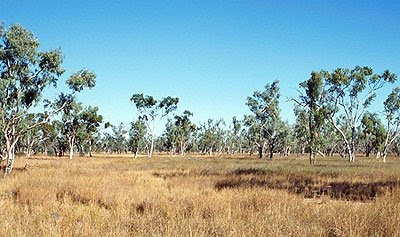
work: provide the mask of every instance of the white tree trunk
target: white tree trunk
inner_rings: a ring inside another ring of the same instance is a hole
[[[7,162],[4,175],[9,175],[12,171],[15,157],[13,156],[15,156],[13,147],[12,149],[10,149],[7,153]]]
[[[334,117],[330,117],[330,121],[331,123],[334,127],[340,134],[345,144],[347,151],[348,151],[349,159],[350,162],[354,162],[355,160],[355,154],[353,149],[352,149],[348,140],[346,137],[345,133],[337,126],[333,118]],[[352,146],[354,147],[354,144],[352,143],[353,144]]]
[[[7,160],[5,169],[4,173],[4,177],[5,176],[9,175],[12,171],[14,163],[15,155],[15,147],[19,139],[19,136],[15,136],[14,130],[16,129],[13,126],[12,133],[13,134],[8,134],[8,133],[7,129],[4,134],[4,137],[6,141],[6,160]]]
[[[151,144],[148,155],[148,158],[151,158],[153,153],[154,145],[154,138],[155,140],[154,135],[152,135]]]
[[[73,159],[74,147],[74,143],[75,139],[76,138],[72,137],[70,138],[69,139],[69,159],[71,160]]]

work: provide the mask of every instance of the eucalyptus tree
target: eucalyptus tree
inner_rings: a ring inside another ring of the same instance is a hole
[[[374,150],[377,154],[377,158],[379,157],[379,153],[383,147],[384,141],[386,136],[386,132],[385,128],[380,119],[376,113],[372,113],[366,112],[363,117],[361,121],[361,136],[364,142],[365,148],[365,153],[366,157],[369,157],[370,153]]]
[[[128,131],[126,129],[123,123],[121,123],[117,126],[112,126],[112,133],[111,137],[112,141],[112,151],[116,153],[121,154],[127,151],[128,147],[128,143],[127,138]]]
[[[176,132],[176,137],[179,147],[179,151],[181,155],[184,155],[187,148],[188,143],[191,137],[196,130],[196,126],[190,119],[193,115],[193,113],[187,110],[185,110],[182,115],[176,115],[174,118],[174,124],[176,129],[175,134]]]
[[[222,119],[217,120],[209,119],[208,118],[207,122],[203,123],[200,125],[198,134],[199,138],[198,140],[201,151],[201,153],[206,154],[207,152],[210,156],[211,155],[215,152],[221,153],[223,149],[224,145],[225,128],[225,121]]]
[[[112,136],[109,132],[105,131],[102,135],[100,145],[102,151],[108,153],[112,153],[112,146],[113,141]]]
[[[387,152],[388,154],[388,149],[392,144],[392,143],[396,141],[400,135],[400,87],[395,87],[397,88],[393,89],[384,103],[384,111],[387,123],[386,128],[386,135],[384,143],[382,152],[382,156],[383,162],[386,162]]]
[[[340,137],[335,129],[329,121],[330,120],[325,120],[322,125],[321,127],[319,139],[320,152],[318,153],[324,156],[326,155],[329,156],[333,156],[334,153],[338,153],[343,147],[342,145],[342,141]]]
[[[131,123],[131,127],[129,133],[129,140],[128,145],[129,143],[129,148],[134,154],[134,158],[136,158],[140,150],[141,149],[145,149],[147,145],[146,135],[147,133],[147,129],[145,124],[143,120],[139,119]]]
[[[97,113],[99,109],[100,108],[96,107],[89,106],[80,114],[83,126],[82,129],[84,134],[86,134],[86,139],[88,144],[89,152],[89,156],[92,157],[92,153],[93,145],[95,142],[95,135],[98,131],[98,129],[103,121],[103,117]]]
[[[356,66],[354,69],[339,68],[335,69],[330,75],[324,73],[326,85],[326,99],[327,117],[339,134],[340,134],[349,156],[349,161],[354,163],[356,152],[357,129],[365,112],[374,100],[376,96],[376,92],[388,83],[394,83],[398,79],[396,75],[387,70],[383,73],[379,75],[374,73],[372,68]],[[350,129],[350,137],[346,136],[346,132],[338,125],[341,117]]]
[[[248,136],[248,129],[245,124],[245,122],[243,119],[241,122],[242,124],[240,132],[239,131],[240,144],[238,152],[241,154],[247,153],[250,154],[251,148],[252,147],[254,147],[254,141],[249,141],[249,139],[251,140],[250,136]]]
[[[260,132],[260,128],[256,122],[255,116],[251,115],[245,115],[243,121],[245,128],[243,132],[246,146],[251,157],[253,154],[255,144],[259,149],[261,147],[260,146],[264,147],[266,142],[264,138],[260,136],[263,134]],[[262,153],[259,157],[262,158]],[[264,149],[262,148],[261,153]]]
[[[89,143],[88,143],[90,139],[89,137],[89,133],[85,130],[85,127],[81,124],[78,128],[76,135],[74,147],[75,147],[77,152],[81,157],[85,155],[85,152],[89,150]]]
[[[319,151],[320,153],[320,136],[321,128],[324,122],[326,111],[323,105],[324,95],[323,81],[323,77],[326,77],[328,73],[323,71],[319,72],[313,71],[309,79],[301,83],[300,84],[300,88],[306,92],[301,94],[299,100],[293,99],[299,105],[305,108],[307,114],[308,134],[308,141],[310,152],[309,158],[312,165],[316,164],[316,158]],[[304,116],[306,114],[299,114],[300,116]]]
[[[161,137],[157,140],[159,151],[169,151],[172,157],[173,154],[174,155],[177,150],[178,144],[178,132],[177,134],[178,127],[177,127],[172,119],[167,119],[167,122],[165,126],[165,130]]]
[[[294,126],[292,126],[287,122],[282,122],[280,127],[279,130],[279,135],[277,141],[278,146],[280,154],[283,156],[288,156],[291,154],[293,147],[297,146],[296,145],[296,142],[294,130]]]
[[[87,123],[86,119],[90,119],[90,117],[86,117],[82,114],[83,110],[82,104],[78,102],[74,94],[69,96],[69,101],[68,105],[63,108],[62,122],[64,123],[64,129],[63,131],[66,136],[68,140],[69,148],[69,158],[72,159],[77,135],[79,130],[85,121]],[[96,76],[92,71],[86,70],[81,70],[75,73],[70,76],[66,83],[73,92],[80,92],[87,88],[92,89],[96,84]]]
[[[79,129],[81,125],[80,114],[81,113],[83,108],[82,107],[81,103],[78,103],[74,101],[70,103],[63,109],[62,120],[61,120],[63,125],[62,129],[62,133],[65,137],[68,142],[69,154],[69,159],[73,159],[74,148]]]
[[[253,119],[248,118],[252,121],[253,125],[256,125],[258,134],[257,144],[259,149],[259,157],[262,158],[263,154],[264,146],[268,140],[269,153],[270,151],[269,158],[272,159],[275,146],[279,136],[279,127],[283,125],[280,117],[279,100],[280,96],[279,87],[279,82],[280,81],[276,80],[272,83],[266,85],[264,91],[255,91],[252,96],[247,98],[247,105],[253,114]]]
[[[242,125],[242,121],[238,120],[235,115],[232,119],[232,127],[230,131],[230,135],[229,140],[230,138],[230,144],[232,152],[232,153],[236,153],[237,152],[241,153],[243,144],[243,137],[241,132],[243,124]]]
[[[179,98],[174,98],[169,96],[162,99],[158,101],[152,96],[140,94],[133,94],[131,99],[140,115],[139,118],[144,121],[150,134],[151,142],[149,151],[148,158],[151,158],[153,153],[154,148],[154,144],[156,137],[156,128],[159,122],[161,122],[164,118],[177,109],[177,105],[179,101]]]
[[[296,117],[296,119],[294,127],[294,137],[296,141],[296,146],[297,154],[299,154],[304,155],[309,142],[309,138],[308,133],[309,135],[308,124],[308,119],[307,112],[304,108],[297,105],[295,105],[294,109],[294,113]]]
[[[51,122],[51,126],[54,127],[54,134],[52,130],[50,135],[53,139],[52,141],[52,145],[54,150],[54,154],[60,157],[64,156],[65,153],[68,149],[68,141],[64,135],[64,124],[59,120],[54,120]]]
[[[62,120],[63,125],[62,129],[62,133],[68,141],[69,154],[69,158],[72,159],[74,152],[74,146],[78,145],[80,155],[83,155],[83,151],[82,147],[84,140],[88,140],[92,134],[99,125],[99,122],[101,122],[102,118],[101,116],[97,115],[97,108],[90,107],[84,110],[83,105],[75,100],[77,99],[72,99],[68,105],[64,107],[62,116]]]
[[[21,136],[20,141],[20,146],[24,148],[25,155],[29,158],[34,152],[34,146],[39,144],[39,143],[41,139],[40,128],[42,126],[38,126],[34,128],[29,130],[24,134]],[[21,122],[21,124],[24,124],[24,126],[31,126],[36,123],[37,123],[40,118],[38,114],[37,114],[29,113],[31,114],[27,114]]]
[[[41,144],[44,154],[44,155],[48,155],[49,148],[56,142],[57,136],[58,135],[55,123],[60,121],[56,120],[54,121],[45,123],[40,126],[39,127],[39,131],[41,138]],[[54,150],[54,154],[57,154],[56,150],[55,152]]]
[[[269,153],[269,159],[272,160],[274,155],[274,153],[277,147],[281,144],[284,146],[290,146],[287,142],[286,144],[284,140],[285,133],[288,137],[290,132],[286,129],[285,125],[286,125],[284,121],[282,121],[280,117],[276,117],[270,125],[266,127],[267,129],[266,131],[268,143]]]
[[[22,120],[28,113],[29,109],[38,104],[41,100],[42,95],[45,89],[52,85],[56,85],[58,78],[65,72],[61,66],[63,59],[60,49],[39,52],[39,41],[31,32],[19,25],[12,25],[8,28],[0,27],[0,104],[1,128],[4,142],[5,152],[7,163],[4,170],[5,175],[11,173],[14,163],[15,147],[23,134],[48,121],[52,115],[63,109],[68,103],[67,96],[61,94],[56,101],[52,103],[46,103],[45,112],[45,119],[28,126],[23,126]],[[84,81],[74,84],[79,87]]]

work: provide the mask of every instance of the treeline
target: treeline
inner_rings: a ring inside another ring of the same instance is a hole
[[[46,88],[57,85],[58,80],[64,73],[62,66],[63,57],[60,49],[39,52],[39,42],[31,32],[18,25],[11,25],[10,27],[0,26],[0,68],[1,72],[0,93],[0,153],[5,175],[12,171],[15,153],[23,153],[28,157],[34,154],[41,154],[63,156],[68,154],[71,160],[75,153],[92,156],[92,152],[123,153],[132,153],[133,158],[140,154],[146,154],[150,159],[155,151],[172,154],[200,153],[213,155],[226,153],[257,154],[259,158],[266,157],[273,160],[274,154],[285,156],[295,153],[299,155],[309,154],[311,164],[315,164],[317,155],[328,156],[339,154],[354,162],[356,154],[373,155],[385,161],[388,153],[400,156],[400,88],[398,87],[389,92],[386,99],[377,111],[369,111],[378,93],[382,94],[389,84],[397,83],[397,75],[387,70],[382,73],[375,73],[371,67],[339,68],[330,72],[323,70],[312,73],[309,79],[299,84],[299,97],[290,99],[295,105],[296,124],[290,124],[281,117],[279,103],[281,95],[278,80],[268,84],[260,91],[256,91],[244,101],[249,108],[249,114],[241,118],[234,117],[231,122],[220,119],[211,119],[199,124],[193,123],[193,114],[186,109],[182,114],[176,113],[180,100],[170,96],[160,99],[147,95],[135,94],[131,97],[131,101],[139,116],[126,127],[122,124],[113,125],[104,121],[97,107],[83,105],[76,99],[76,94],[87,88],[93,88],[96,83],[96,75],[89,70],[83,69],[71,75],[65,82],[71,91],[62,93],[52,101],[41,98]],[[43,103],[45,108],[39,113],[30,113],[31,109]],[[156,129],[165,122],[165,130],[161,132]]]

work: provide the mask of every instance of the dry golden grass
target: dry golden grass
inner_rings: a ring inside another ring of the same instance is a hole
[[[93,158],[77,157],[71,161],[66,158],[36,157],[30,159],[18,158],[13,176],[0,179],[0,236],[400,236],[400,160],[392,157],[386,165],[373,159],[359,158],[355,165],[335,157],[319,160],[318,166],[310,167],[306,158],[277,158],[273,162],[246,157],[206,157],[202,156],[180,157],[159,156],[152,159],[98,155]],[[317,194],[312,198],[304,198],[313,193]],[[357,196],[352,196],[345,192],[353,192]],[[28,163],[27,170],[22,169]],[[319,193],[313,190],[324,191]]]

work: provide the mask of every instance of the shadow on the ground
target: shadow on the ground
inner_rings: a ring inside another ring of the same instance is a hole
[[[400,188],[400,180],[391,180],[365,183],[359,182],[335,181],[329,182],[313,179],[312,177],[299,174],[289,174],[274,176],[272,176],[266,171],[255,169],[241,169],[233,172],[235,175],[216,182],[214,187],[218,190],[227,189],[248,188],[263,187],[271,189],[284,190],[294,194],[301,195],[307,198],[313,198],[325,196],[333,199],[355,201],[368,201],[373,200],[387,192],[393,191],[393,189]]]

